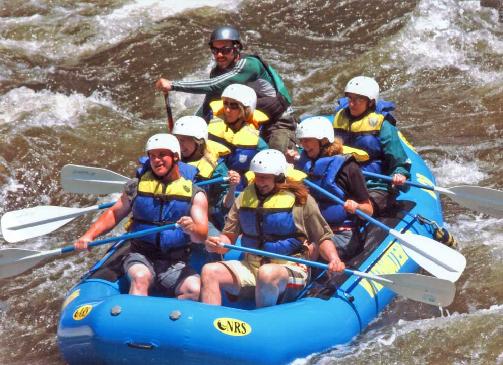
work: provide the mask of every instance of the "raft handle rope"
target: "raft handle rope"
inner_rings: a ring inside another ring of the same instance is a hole
[[[419,223],[424,225],[428,225],[433,228],[433,238],[437,241],[444,244],[449,247],[456,248],[458,244],[457,245],[457,241],[448,230],[444,228],[439,226],[438,223],[433,220],[428,219],[418,214],[415,217]]]

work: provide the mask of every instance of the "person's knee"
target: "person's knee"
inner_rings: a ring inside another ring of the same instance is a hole
[[[136,287],[147,288],[149,287],[153,279],[153,277],[149,270],[145,267],[141,268],[142,267],[135,267],[133,266],[129,271],[129,275],[133,283]]]
[[[258,272],[257,279],[260,283],[265,284],[275,285],[275,286],[283,279],[281,273],[278,269],[277,265],[271,265],[267,264],[260,267]]]
[[[201,281],[203,286],[205,286],[210,285],[215,283],[219,283],[220,273],[221,267],[222,265],[218,263],[208,263],[203,266],[201,273]]]
[[[192,300],[196,301],[199,300],[201,284],[201,281],[198,275],[193,275],[186,278],[181,285],[179,291],[178,295],[182,295],[186,299]]]

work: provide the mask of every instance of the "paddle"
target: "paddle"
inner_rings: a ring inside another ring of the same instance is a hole
[[[170,132],[173,130],[174,124],[172,113],[172,110],[169,99],[169,95],[168,93],[164,94],[164,95],[166,110],[168,122],[167,124],[168,128],[168,132]]]
[[[5,213],[1,219],[1,227],[3,238],[8,242],[12,243],[48,234],[53,231],[61,227],[79,216],[95,211],[110,207],[116,202],[112,202],[83,208],[77,208],[53,206],[40,206],[13,211]]]
[[[41,251],[25,249],[11,248],[6,248],[0,249],[0,279],[6,278],[18,275],[37,265],[41,261],[52,256],[56,256],[75,251],[75,249],[73,245],[46,251]],[[178,224],[175,223],[126,234],[95,241],[89,243],[89,247],[94,247],[112,242],[140,237],[155,233],[172,228],[175,228]]]
[[[61,184],[64,190],[68,192],[84,194],[107,194],[121,192],[125,183],[131,179],[106,169],[78,165],[68,164],[63,167],[61,174]],[[195,184],[201,187],[210,184],[228,181],[228,177],[219,177],[213,179],[201,181]]]
[[[54,206],[41,206],[29,208],[8,212],[3,215],[1,219],[1,228],[3,237],[6,241],[11,243],[48,234],[64,225],[79,216],[95,211],[110,207],[116,202],[112,202],[83,208],[77,208]],[[227,176],[203,181],[195,184],[198,186],[203,186],[221,182],[228,180]]]
[[[452,303],[455,293],[455,287],[452,281],[427,276],[409,273],[383,274],[379,276],[369,273],[345,269],[345,273],[372,280],[404,297],[417,301],[437,306],[445,307]],[[257,255],[300,263],[325,270],[328,269],[328,265],[318,262],[278,254],[245,247],[238,246],[221,243],[220,245],[228,249],[241,251]]]
[[[356,214],[364,219],[386,231],[390,235],[396,238],[402,245],[406,254],[420,266],[432,274],[437,277],[455,282],[463,272],[466,265],[466,259],[462,254],[430,238],[411,233],[403,234],[396,230],[389,227],[377,220],[366,214],[360,210],[356,210]],[[344,204],[343,200],[332,194],[308,180],[304,178],[303,182],[308,186],[340,204]]]
[[[121,192],[124,184],[131,179],[109,170],[99,168],[68,164],[62,168],[61,175],[61,184],[64,190],[69,192],[76,193],[101,194],[107,194]]]
[[[464,207],[490,215],[499,218],[503,218],[503,191],[485,187],[473,186],[457,186],[446,188],[435,186],[431,186],[410,181],[406,181],[406,185],[412,186],[437,192],[445,195]],[[392,178],[388,176],[369,172],[362,172],[366,176],[373,177],[391,182]]]

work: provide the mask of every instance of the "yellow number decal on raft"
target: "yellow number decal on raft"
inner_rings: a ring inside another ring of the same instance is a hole
[[[218,318],[214,320],[213,324],[216,329],[222,333],[231,336],[244,336],[249,335],[252,331],[251,326],[247,323],[243,321],[231,318]]]
[[[80,295],[80,289],[76,289],[78,290],[73,291],[65,300],[62,306],[62,309],[65,309],[68,304],[70,303],[76,298]]]
[[[416,173],[417,182],[421,183],[422,184],[430,186],[434,186],[433,182],[425,176],[419,173]],[[437,197],[437,196],[434,191],[425,189],[421,189],[426,192],[429,193],[436,201]]]
[[[408,146],[411,150],[417,154],[417,153],[415,149],[408,141],[400,131],[398,131],[399,138],[404,142],[404,144]]]
[[[401,245],[394,242],[388,248],[384,254],[376,264],[371,270],[370,273],[378,275],[383,274],[390,274],[397,273],[406,261],[407,261],[408,257],[405,253]],[[360,280],[360,284],[368,293],[372,298],[381,290],[382,286],[376,282],[365,279]]]
[[[94,306],[87,304],[79,307],[74,311],[73,315],[73,319],[77,321],[80,320],[84,319],[87,315],[88,316]]]

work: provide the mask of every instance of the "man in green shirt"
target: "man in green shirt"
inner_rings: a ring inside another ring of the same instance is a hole
[[[270,147],[284,152],[294,146],[295,132],[297,122],[293,115],[290,107],[292,100],[284,83],[278,73],[258,56],[254,55],[246,55],[241,53],[243,46],[239,32],[236,28],[229,26],[222,26],[215,29],[210,36],[209,45],[216,63],[215,67],[211,70],[209,79],[190,81],[172,81],[162,78],[157,81],[156,88],[166,93],[172,91],[179,91],[200,94],[206,94],[203,104],[196,114],[203,117],[208,122],[212,117],[209,103],[215,100],[219,100],[224,89],[231,84],[244,84],[254,89],[257,95],[257,109],[263,112],[269,117],[269,121],[263,124],[261,128],[261,134],[268,143]]]

